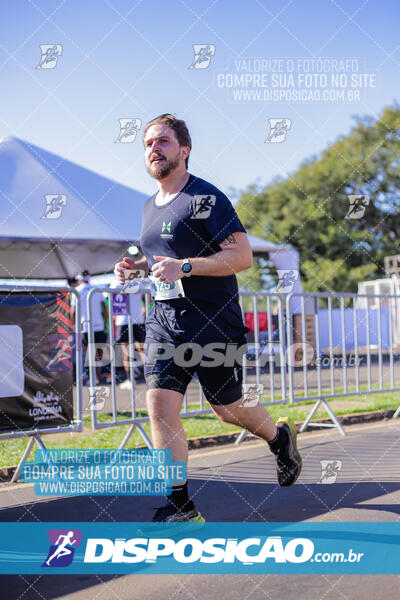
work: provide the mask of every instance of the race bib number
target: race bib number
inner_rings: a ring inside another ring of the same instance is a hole
[[[149,274],[149,278],[151,282],[151,295],[154,300],[168,300],[178,298],[185,297],[182,283],[180,279],[172,283],[168,283],[161,281],[153,275]]]

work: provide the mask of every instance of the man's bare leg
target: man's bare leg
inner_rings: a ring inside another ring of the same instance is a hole
[[[183,400],[183,394],[175,391],[164,389],[153,389],[147,391],[146,398],[150,421],[153,445],[155,449],[171,449],[173,461],[183,461],[188,462],[188,445],[185,433],[179,415]],[[187,482],[173,482],[172,492],[168,496],[166,506],[159,508],[152,521],[191,521],[204,522],[203,518],[189,497]]]
[[[278,481],[282,487],[288,487],[294,484],[301,472],[302,464],[302,460],[297,448],[297,436],[295,428],[287,419],[278,419],[278,426],[275,425],[271,417],[265,408],[259,403],[255,406],[241,406],[242,398],[230,404],[226,405],[212,405],[213,411],[221,420],[244,428],[255,435],[266,441],[276,458],[276,462]]]
[[[154,449],[172,449],[173,461],[188,461],[188,446],[186,436],[179,415],[183,400],[183,395],[176,391],[164,389],[152,389],[147,391],[146,398],[150,422],[153,445]]]
[[[260,403],[255,406],[248,407],[244,406],[240,406],[242,399],[227,405],[211,405],[214,412],[221,420],[241,427],[246,429],[257,436],[268,442],[274,439],[277,433],[277,428],[273,420],[263,405]]]

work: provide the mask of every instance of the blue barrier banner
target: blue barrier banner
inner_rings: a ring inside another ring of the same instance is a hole
[[[49,496],[84,495],[166,495],[170,493],[173,483],[186,482],[186,462],[172,460],[172,450],[163,449],[155,450],[151,449],[137,450],[70,449],[66,450],[54,449],[52,450],[35,450],[35,461],[24,461],[21,466],[21,481],[34,483],[35,494]]]
[[[132,523],[101,522],[47,523],[8,523],[0,523],[0,573],[17,574],[120,574],[133,573],[154,574],[168,573],[209,574],[400,574],[398,551],[400,544],[400,523],[316,523],[273,523],[257,522],[191,523],[170,525],[140,522]]]

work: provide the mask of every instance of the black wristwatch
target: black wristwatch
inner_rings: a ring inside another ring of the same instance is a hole
[[[187,258],[183,260],[183,262],[181,268],[185,276],[188,277],[191,275],[192,268],[192,264],[190,263],[190,259]]]

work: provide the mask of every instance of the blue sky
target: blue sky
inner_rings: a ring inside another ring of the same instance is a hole
[[[0,25],[0,74],[2,85],[0,120],[0,137],[17,136],[120,182],[150,194],[156,186],[144,169],[140,134],[133,143],[116,144],[120,118],[140,118],[143,123],[163,112],[172,112],[187,121],[193,140],[190,171],[211,181],[227,193],[232,188],[239,190],[256,181],[267,183],[277,176],[293,172],[302,160],[324,148],[339,136],[349,131],[354,114],[377,114],[396,99],[398,92],[400,49],[398,42],[399,3],[391,0],[294,0],[290,1],[242,0],[234,2],[226,0],[187,0],[155,1],[99,0],[21,1],[2,3]],[[228,90],[217,87],[219,74],[235,72],[235,60],[282,59],[286,68],[288,59],[344,59],[353,57],[358,59],[358,72],[375,74],[376,88],[360,89],[359,101],[308,102],[234,101]],[[63,50],[54,69],[34,69],[40,60],[40,44],[62,44]],[[291,119],[291,127],[283,143],[265,143],[270,118]],[[214,44],[216,49],[207,69],[190,69],[194,44]]]

